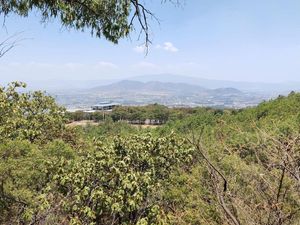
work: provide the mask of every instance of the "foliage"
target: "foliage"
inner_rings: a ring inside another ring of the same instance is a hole
[[[148,23],[149,17],[155,18],[154,14],[145,7],[145,5],[138,0],[90,0],[86,1],[78,0],[16,0],[0,0],[0,15],[2,14],[6,16],[12,13],[25,17],[32,11],[40,13],[43,22],[47,21],[53,18],[58,18],[63,26],[82,31],[88,30],[93,35],[97,37],[104,37],[108,40],[116,44],[120,38],[128,36],[134,25],[139,25],[145,36],[147,46],[149,41],[149,27]]]
[[[172,170],[180,165],[189,161],[192,150],[187,143],[173,135],[171,135],[161,138],[154,138],[149,134],[144,136],[133,136],[125,139],[120,137],[114,138],[111,144],[104,144],[98,141],[95,143],[96,149],[83,157],[75,163],[69,162],[63,162],[59,169],[59,173],[55,176],[55,183],[52,188],[50,196],[60,200],[60,203],[54,202],[53,208],[58,204],[62,204],[67,217],[72,221],[81,224],[159,224],[160,205],[161,203],[160,189],[162,184],[169,176]],[[70,170],[65,171],[65,163],[72,163]]]
[[[16,89],[22,87],[23,88],[27,86],[23,83],[15,82],[10,84],[7,88],[0,87],[0,141],[7,138],[12,139],[23,139],[31,141],[39,140],[43,141],[52,140],[59,137],[64,130],[65,119],[64,114],[65,113],[64,108],[58,106],[53,98],[38,91],[30,93],[22,93]]]
[[[130,107],[124,106],[120,106],[114,109],[111,116],[114,121],[124,120],[129,121],[140,121],[140,123],[145,123],[143,122],[147,119],[153,120],[157,120],[163,123],[168,120],[169,112],[170,111],[166,106],[155,104],[151,105],[149,105],[140,107],[128,106]]]
[[[75,153],[70,146],[63,142],[58,140],[48,144],[41,148],[37,145],[26,141],[7,140],[0,144],[0,224],[17,224],[20,222],[28,222],[28,217],[31,217],[33,212],[29,209],[38,204],[37,198],[43,189],[51,179],[57,168],[50,167],[55,164],[57,164],[62,157],[66,159],[72,159],[75,157]]]
[[[106,119],[105,121],[97,126],[92,126],[94,125],[84,127],[82,128],[84,133],[85,134],[92,139],[96,137],[101,140],[106,140],[111,137],[117,136],[121,136],[123,137],[128,136],[139,133],[137,128],[134,127],[127,123],[122,121],[116,122],[114,122],[110,119]]]
[[[199,108],[169,108],[165,106],[157,104],[152,104],[144,106],[119,106],[115,108],[111,111],[106,111],[86,112],[82,111],[68,112],[67,116],[70,121],[91,120],[97,122],[109,119],[111,118],[114,122],[121,121],[126,121],[130,123],[140,124],[144,124],[146,120],[150,120],[154,121],[158,124],[163,124],[169,121],[182,119],[187,116],[198,113],[203,109]],[[213,110],[211,109],[204,109],[207,110]]]
[[[299,173],[300,157],[300,94],[295,93],[262,103],[256,107],[238,110],[217,110],[206,108],[184,109],[171,109],[156,104],[142,107],[119,107],[100,125],[69,129],[65,125],[67,113],[51,98],[40,92],[24,93],[16,90],[24,84],[13,83],[6,88],[0,88],[0,129],[1,133],[0,154],[0,224],[184,224],[230,224],[277,225],[298,224],[300,219]],[[166,124],[151,130],[138,129],[125,122],[117,122],[121,118],[132,119],[159,118],[165,120]]]
[[[300,103],[299,94],[292,93],[287,97],[282,97],[263,103],[256,107],[237,111],[228,111],[217,115],[210,111],[204,112],[200,115],[195,115],[183,120],[170,123],[158,132],[164,133],[173,128],[192,141],[197,148],[206,158],[200,157],[200,164],[196,163],[192,173],[184,173],[179,177],[170,180],[172,185],[168,187],[166,194],[172,207],[169,211],[169,216],[175,225],[177,220],[182,224],[200,223],[211,224],[298,224],[300,216],[299,206],[300,200],[298,192],[299,185],[298,181],[299,173],[299,131],[298,108]],[[182,186],[176,182],[183,178],[188,185]],[[225,178],[226,184],[226,191],[223,190]],[[202,184],[199,188],[199,180]],[[206,163],[208,158],[210,164]],[[208,166],[203,166],[205,162]],[[191,200],[196,198],[197,201]]]
[[[92,120],[96,122],[103,121],[109,118],[110,118],[109,112],[102,112],[98,111],[92,112],[86,112],[79,110],[78,111],[72,112],[67,112],[66,115],[70,122],[71,121],[75,121],[88,120]]]

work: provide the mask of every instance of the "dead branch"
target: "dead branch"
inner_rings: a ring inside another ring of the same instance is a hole
[[[12,35],[10,36],[1,42],[0,43],[0,58],[4,56],[7,53],[14,48],[19,45],[19,43],[26,39],[20,37],[23,32],[19,32]]]
[[[215,184],[215,192],[222,208],[231,221],[234,225],[240,225],[240,222],[227,206],[225,202],[224,197],[225,194],[228,189],[228,184],[227,180],[220,170],[216,168],[208,157],[204,152],[204,148],[201,143],[200,138],[196,139],[194,133],[192,136],[192,140],[188,138],[188,142],[194,146],[195,146],[198,151],[208,165],[210,170],[213,175]],[[219,192],[218,184],[218,180],[217,176],[221,178],[223,181],[223,190]]]

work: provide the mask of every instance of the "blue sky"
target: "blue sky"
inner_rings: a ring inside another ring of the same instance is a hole
[[[27,38],[17,47],[0,59],[0,82],[6,82],[10,80],[80,80],[109,79],[124,78],[137,75],[171,73],[204,78],[228,80],[276,82],[287,81],[300,81],[300,0],[187,0],[182,7],[175,7],[171,4],[160,4],[160,0],[147,1],[147,5],[161,21],[159,26],[155,21],[151,21],[151,36],[153,43],[150,47],[149,54],[145,56],[142,46],[143,40],[137,40],[137,33],[132,33],[131,37],[120,41],[118,45],[112,44],[105,40],[92,37],[87,33],[66,30],[61,27],[58,21],[54,20],[45,25],[40,23],[40,19],[37,15],[32,13],[28,18],[20,18],[16,16],[9,16],[6,20],[6,29],[0,29],[0,40],[19,31],[23,31],[22,37]]]

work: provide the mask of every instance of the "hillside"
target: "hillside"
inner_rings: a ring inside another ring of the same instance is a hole
[[[70,114],[55,103],[54,99],[39,92],[27,93],[18,89],[25,86],[19,82],[0,89],[1,106],[0,133],[0,224],[112,224],[121,225],[162,224],[187,225],[191,224],[234,225],[248,224],[259,225],[298,225],[300,218],[299,176],[300,148],[300,94],[294,93],[262,103],[255,107],[243,109],[183,108],[170,108],[156,104],[140,107],[118,107],[97,126],[74,127],[65,125],[70,121]],[[163,125],[150,129],[133,126],[124,121],[138,119],[164,120]]]

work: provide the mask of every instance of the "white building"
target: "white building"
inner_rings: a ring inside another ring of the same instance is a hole
[[[110,111],[115,107],[120,105],[119,103],[109,102],[101,102],[98,104],[94,105],[90,108],[92,108],[92,110],[103,111]]]

